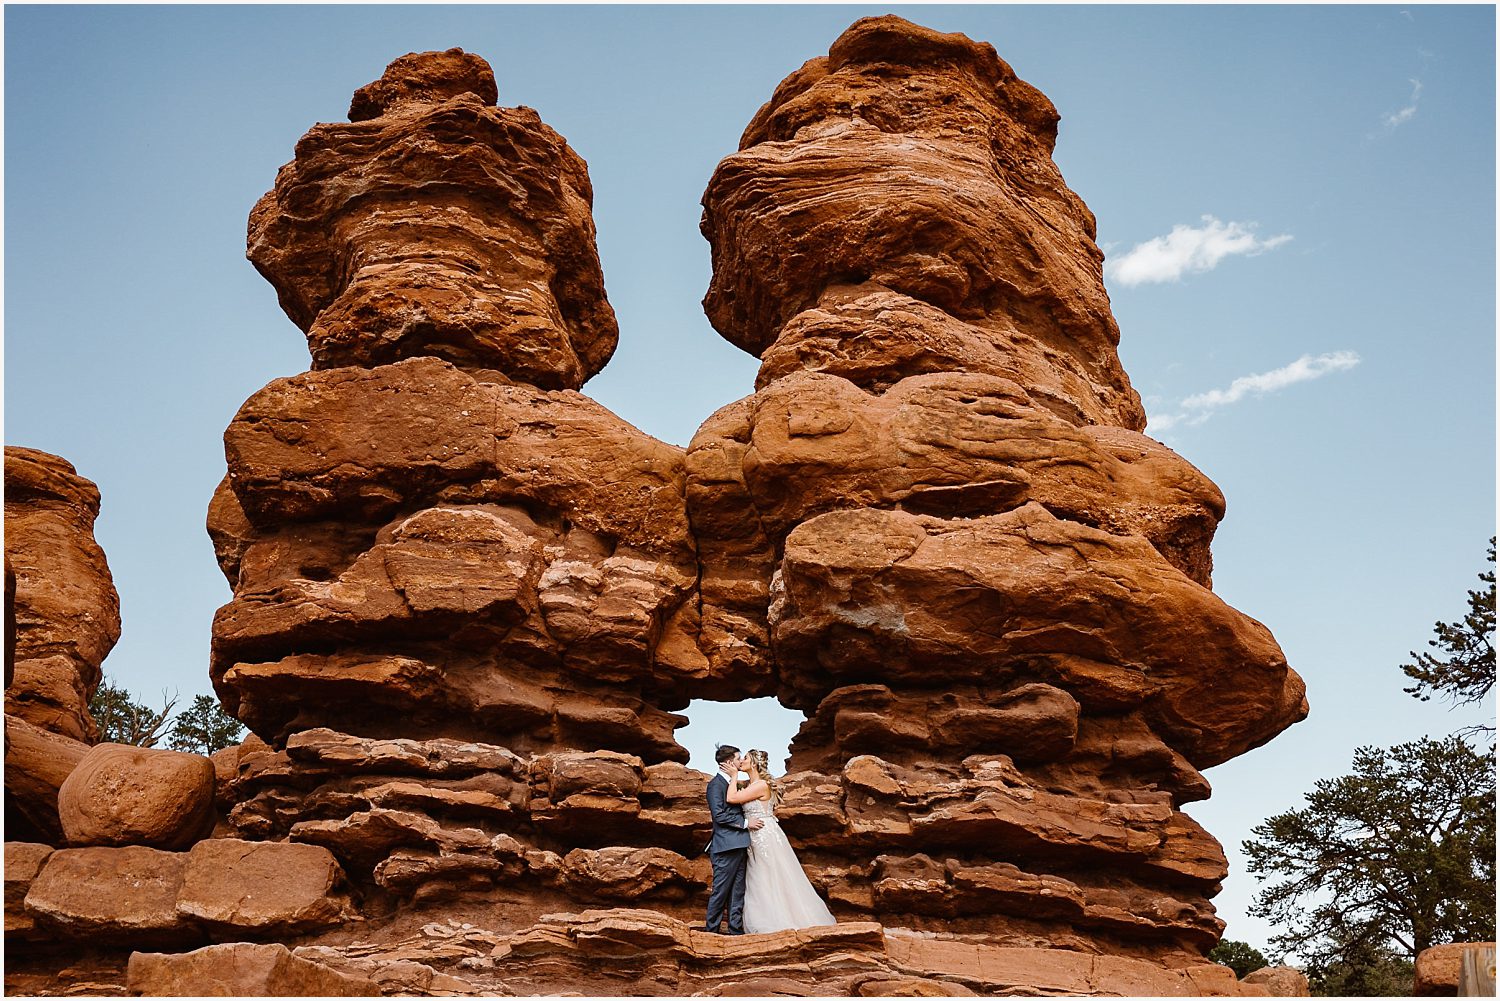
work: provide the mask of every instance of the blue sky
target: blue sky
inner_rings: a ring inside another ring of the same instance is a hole
[[[106,7],[5,7],[5,441],[61,453],[101,487],[104,508],[97,527],[122,597],[123,635],[105,670],[137,693],[204,692],[211,614],[230,596],[203,528],[208,499],[224,468],[221,433],[242,401],[272,379],[307,369],[306,343],[244,256],[246,215],[312,122],[343,120],[352,92],[404,52],[461,45],[494,65],[503,105],[532,105],[590,164],[605,281],[622,330],[615,360],[585,391],[653,435],[683,445],[712,410],[750,392],[757,362],[717,337],[698,306],[709,280],[709,249],[697,231],[700,197],[714,166],[778,82],[860,16],[890,12],[989,42],[1062,113],[1056,162],[1097,216],[1125,363],[1161,438],[1217,481],[1230,502],[1215,548],[1217,593],[1269,626],[1308,683],[1313,715],[1266,747],[1211,771],[1215,798],[1189,810],[1223,841],[1235,868],[1217,902],[1231,936],[1264,946],[1269,929],[1243,913],[1254,890],[1236,848],[1262,818],[1298,805],[1314,779],[1347,772],[1354,747],[1444,733],[1494,708],[1461,714],[1410,700],[1397,665],[1429,638],[1434,620],[1458,618],[1495,526],[1495,30],[1493,7],[766,6],[762,7]],[[796,721],[762,706],[695,706],[683,737],[700,768],[716,737],[779,752]]]

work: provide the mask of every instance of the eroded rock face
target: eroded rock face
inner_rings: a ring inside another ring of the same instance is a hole
[[[7,585],[8,666],[5,712],[43,729],[92,744],[99,736],[87,704],[102,679],[100,666],[120,635],[119,599],[103,552],[94,539],[93,528],[101,504],[98,489],[62,458],[39,450],[7,445],[5,451],[5,556],[7,576],[14,575],[14,589]]]
[[[132,953],[128,964],[127,988],[132,996],[232,997],[255,997],[377,996],[382,992],[374,981],[338,972],[316,962],[294,955],[282,944],[231,943],[204,947],[184,954]]]
[[[377,738],[446,738],[502,745],[519,754],[601,746],[656,762],[687,757],[672,737],[685,687],[708,670],[695,641],[697,557],[684,505],[683,450],[652,439],[573,389],[604,365],[617,337],[594,248],[587,173],[582,161],[528,109],[495,108],[495,80],[484,60],[457,50],[405,55],[353,99],[350,124],[316,126],[251,215],[249,256],[277,288],[288,314],[308,331],[316,370],[271,384],[247,401],[224,436],[229,470],[210,507],[208,529],[235,596],[214,619],[212,677],[223,702],[261,737],[277,745],[317,726]]]
[[[251,217],[251,255],[310,338],[315,370],[271,383],[244,404],[225,436],[228,473],[210,504],[208,529],[235,596],[214,618],[212,678],[223,700],[258,736],[215,760],[218,796],[239,839],[326,848],[369,906],[406,911],[474,904],[502,917],[509,957],[545,957],[532,987],[614,948],[641,960],[629,975],[675,990],[702,976],[703,948],[672,921],[699,921],[708,877],[704,784],[672,737],[689,699],[773,696],[805,713],[779,812],[814,884],[849,928],[811,944],[799,968],[712,985],[726,990],[828,987],[868,995],[1033,989],[1076,994],[1163,986],[1126,961],[1173,970],[1171,993],[1237,993],[1232,976],[1202,960],[1223,929],[1209,902],[1228,870],[1221,847],[1181,807],[1210,793],[1200,770],[1256,747],[1307,713],[1301,684],[1267,630],[1212,594],[1210,543],[1225,506],[1218,488],[1182,457],[1140,433],[1145,418],[1120,364],[1091,216],[1049,159],[1057,113],[985,45],[889,17],[864,20],[784,82],[710,181],[703,220],[716,266],[705,308],[721,333],[763,360],[754,394],[711,415],[685,451],[653,440],[575,390],[612,349],[580,161],[530,111],[498,109],[488,67],[460,50],[405,56],[355,98],[349,125],[316,126]],[[1051,979],[974,950],[1047,950],[1067,956]],[[848,979],[838,950],[870,953],[868,977]],[[571,914],[629,900],[654,916]],[[978,962],[991,974],[945,975]]]
[[[90,751],[90,745],[32,725],[24,720],[7,714],[4,721],[6,830],[13,837],[25,836],[56,845],[65,843],[58,802],[60,790],[70,774]]]
[[[441,53],[410,54],[393,62],[381,79],[355,93],[348,123],[317,125],[298,142],[295,158],[250,215],[249,258],[278,291],[284,310],[306,332],[316,368],[379,364],[427,354],[550,389],[577,388],[607,362],[619,336],[594,245],[591,186],[584,161],[529,108],[498,108],[496,82],[485,60],[456,49]]]
[[[756,679],[810,717],[792,746],[791,770],[841,774],[843,813],[830,811],[824,793],[788,798],[782,809],[835,902],[895,926],[968,930],[1008,945],[1047,942],[1122,954],[1136,946],[1186,958],[1212,946],[1222,928],[1209,903],[1226,871],[1218,845],[1179,808],[1210,793],[1200,770],[1251,750],[1307,714],[1303,687],[1268,631],[1212,594],[1210,543],[1225,506],[1218,488],[1182,457],[1141,434],[1145,417],[1120,365],[1091,213],[1063,182],[1050,156],[1058,115],[986,45],[886,17],[864,19],[784,81],[708,184],[702,217],[715,265],[704,307],[723,336],[762,358],[756,393],[713,414],[688,446],[688,511],[702,557],[700,647],[714,668]],[[871,864],[841,867],[820,849],[819,838],[866,846]]]

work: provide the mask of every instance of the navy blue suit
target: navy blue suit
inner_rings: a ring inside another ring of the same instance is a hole
[[[706,928],[717,932],[727,908],[730,934],[743,934],[743,912],[747,859],[750,837],[742,807],[728,802],[729,781],[721,770],[708,784],[706,796],[712,820],[712,837],[708,848],[713,866],[713,882],[707,909]]]

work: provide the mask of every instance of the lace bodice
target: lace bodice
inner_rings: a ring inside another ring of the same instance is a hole
[[[748,819],[753,818],[774,819],[774,811],[769,800],[752,800],[742,805],[744,816]]]

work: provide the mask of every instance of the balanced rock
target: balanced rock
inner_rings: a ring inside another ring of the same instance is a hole
[[[106,560],[92,533],[100,502],[99,490],[64,459],[35,449],[5,446],[5,559],[8,574],[14,576],[13,600],[8,584],[7,628],[15,631],[8,645],[15,676],[7,676],[6,712],[46,730],[89,743],[98,740],[97,727],[88,712],[88,702],[102,680],[100,666],[120,635],[119,601]]]
[[[110,846],[141,845],[175,850],[188,847],[212,830],[214,819],[215,770],[211,761],[204,756],[175,751],[106,743],[92,748],[62,784],[58,797],[58,808],[64,835],[71,846]]]
[[[369,980],[337,972],[320,963],[293,955],[284,944],[230,943],[208,946],[184,954],[134,953],[129,958],[127,988],[131,996],[248,997],[380,996],[380,986]]]
[[[484,59],[456,50],[405,55],[391,64],[382,78],[355,93],[348,124],[318,124],[297,143],[296,156],[251,213],[248,257],[277,289],[284,310],[306,332],[316,368],[381,364],[419,355],[439,356],[466,368],[487,369],[544,388],[575,389],[605,365],[619,336],[594,245],[591,186],[584,161],[529,108],[498,108],[495,79]]]

